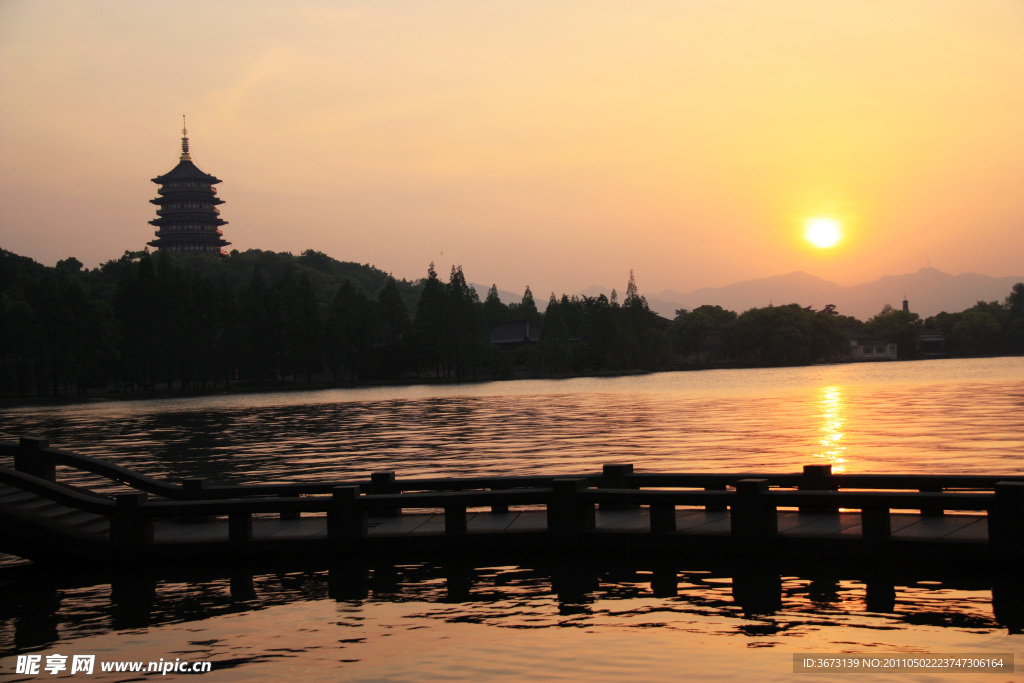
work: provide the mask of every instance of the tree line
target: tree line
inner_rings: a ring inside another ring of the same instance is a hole
[[[482,301],[458,266],[442,281],[431,263],[426,277],[416,282],[401,281],[371,266],[340,262],[312,250],[297,255],[252,250],[223,258],[131,251],[90,271],[72,256],[49,268],[7,251],[0,252],[0,321],[5,332],[0,338],[0,394],[8,396],[83,394],[96,389],[131,392],[165,388],[203,390],[237,384],[259,387],[281,384],[345,384],[371,382],[458,380],[513,377],[524,372],[555,373],[657,369],[669,362],[669,343],[631,279],[623,305],[614,296],[553,298],[541,314],[528,286],[520,303],[503,304],[494,285]],[[537,343],[500,348],[490,342],[490,329],[495,323],[524,320],[543,330]]]
[[[342,262],[310,249],[300,255],[251,250],[220,258],[134,251],[89,270],[72,256],[51,268],[0,250],[0,396],[82,394],[97,390],[131,392],[164,389],[199,390],[231,386],[340,385],[363,383],[478,379],[646,371],[683,367],[795,365],[843,359],[850,351],[849,331],[862,330],[897,342],[904,357],[917,355],[916,337],[925,324],[947,336],[953,353],[1024,352],[1024,284],[1016,285],[1005,303],[982,303],[958,314],[943,313],[923,322],[914,314],[888,307],[867,322],[839,314],[832,305],[819,312],[795,304],[752,309],[740,314],[713,305],[678,311],[673,321],[651,311],[630,273],[624,296],[550,296],[542,313],[528,286],[519,302],[505,305],[493,284],[482,301],[458,265],[442,280],[432,263],[420,281],[398,280],[373,266]],[[541,332],[507,344],[491,343],[491,330],[501,323]]]

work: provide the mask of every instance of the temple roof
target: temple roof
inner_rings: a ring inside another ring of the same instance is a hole
[[[152,179],[152,182],[159,184],[164,184],[170,181],[188,179],[197,179],[210,184],[220,183],[221,180],[200,170],[191,160],[182,160],[172,170],[165,174]]]
[[[222,182],[215,177],[202,171],[193,163],[189,149],[189,141],[187,135],[187,128],[182,128],[182,151],[178,165],[166,174],[153,178],[152,182],[163,185],[169,181],[190,179],[201,180],[205,183],[214,184]]]
[[[518,321],[492,323],[489,333],[489,341],[493,344],[512,344],[534,342],[539,342],[542,327],[525,320]]]

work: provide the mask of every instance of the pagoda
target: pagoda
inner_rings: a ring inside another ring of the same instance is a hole
[[[218,205],[224,202],[216,196],[216,187],[221,180],[200,170],[192,161],[187,134],[187,128],[183,127],[182,150],[179,162],[171,171],[151,180],[160,186],[158,192],[160,196],[149,201],[158,206],[156,219],[149,221],[151,225],[156,226],[155,239],[147,244],[158,249],[177,252],[208,254],[227,256],[222,248],[230,243],[224,240],[220,227],[227,223],[219,217]]]

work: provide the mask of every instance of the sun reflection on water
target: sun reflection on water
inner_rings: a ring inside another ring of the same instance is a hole
[[[847,448],[843,442],[845,435],[845,425],[847,417],[848,407],[841,387],[832,385],[821,388],[819,401],[821,422],[819,443],[821,450],[814,455],[829,462],[834,473],[841,473],[845,471],[847,459],[843,456]]]

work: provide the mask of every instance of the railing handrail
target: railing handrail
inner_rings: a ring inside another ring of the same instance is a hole
[[[896,474],[828,474],[823,480],[839,488],[870,489],[904,489],[909,490],[927,488],[990,489],[1001,481],[1024,481],[1024,475],[1002,476],[998,475]],[[743,479],[766,479],[772,487],[796,487],[807,481],[804,473],[773,473],[753,472],[731,473],[653,473],[639,472],[625,475],[624,480],[642,487],[674,486],[687,487],[700,487],[712,485],[734,485],[735,481]]]
[[[39,449],[38,453],[53,463],[85,471],[105,477],[115,482],[125,484],[142,491],[171,498],[180,498],[184,496],[184,490],[182,486],[148,476],[107,461],[89,456],[47,446]],[[0,442],[0,452],[14,457],[19,451],[19,445],[8,442]]]
[[[998,483],[1004,481],[1024,481],[1024,476],[966,475],[883,475],[839,474],[824,480],[840,489],[872,489],[915,490],[933,488],[939,489],[990,490]],[[551,475],[439,478],[410,478],[396,479],[390,485],[395,492],[440,491],[504,488],[527,488],[535,486],[549,486],[554,479],[571,478],[585,479],[589,485],[600,485],[603,479],[602,473],[568,473]],[[797,487],[806,481],[803,474],[783,473],[744,473],[726,474],[688,473],[637,473],[624,476],[624,481],[640,488],[674,487],[691,488],[703,488],[715,486],[734,486],[735,482],[744,479],[766,479],[772,487]],[[365,479],[327,482],[299,482],[276,484],[211,485],[202,488],[203,496],[209,498],[224,498],[252,495],[325,495],[338,486],[359,486],[365,493],[373,489]]]
[[[425,492],[393,494],[367,494],[359,497],[356,505],[367,510],[389,510],[397,507],[433,509],[449,506],[483,507],[497,504],[518,505],[543,505],[550,501],[552,488],[535,488],[492,491]],[[223,515],[234,513],[328,512],[333,504],[332,498],[327,496],[312,497],[244,498],[213,500],[164,501],[147,501],[139,504],[139,510],[148,516]]]
[[[373,494],[378,501],[380,495],[397,495],[407,497],[392,504],[405,505],[411,495],[426,495],[457,492],[491,494],[506,491],[523,492],[550,488],[556,479],[582,479],[587,487],[598,487],[606,497],[628,497],[633,505],[648,500],[702,500],[707,502],[691,504],[729,504],[713,497],[744,479],[762,479],[767,481],[773,498],[787,494],[791,498],[777,498],[779,506],[807,505],[813,494],[828,494],[828,500],[813,502],[852,508],[860,507],[859,501],[878,506],[882,491],[853,491],[849,489],[883,489],[933,492],[951,489],[974,491],[992,491],[997,483],[1007,481],[1024,481],[1024,476],[966,475],[941,475],[825,474],[816,480],[815,491],[778,491],[779,487],[794,489],[808,484],[808,473],[635,473],[629,466],[610,483],[605,473],[445,478],[439,477],[396,479],[393,475],[382,484],[365,480],[228,485],[207,485],[197,479],[194,487],[170,483],[94,457],[50,447],[39,441],[35,456],[53,463],[86,471],[170,500],[224,500],[266,497],[328,496],[338,486],[355,486],[364,494]],[[892,508],[911,508],[925,504],[937,507],[960,500],[960,504],[982,505],[984,499],[952,498],[933,499],[921,498],[930,493],[896,494],[906,496],[913,494],[915,503],[909,503],[910,498],[893,498]],[[0,453],[15,455],[21,451],[19,445],[0,441]],[[656,489],[669,487],[703,489],[662,491]],[[53,483],[46,491],[57,491],[61,485]],[[952,508],[946,509],[987,509],[983,507]],[[948,492],[936,495],[954,495]]]
[[[601,474],[589,473],[584,474],[542,475],[499,477],[434,478],[396,479],[388,486],[395,493],[437,491],[465,491],[487,489],[507,489],[549,487],[556,478],[583,478],[595,484],[601,480]],[[201,488],[204,498],[229,498],[245,496],[276,495],[328,495],[337,486],[359,486],[364,493],[372,492],[374,485],[365,479],[324,482],[298,482],[274,484],[208,485]]]
[[[75,507],[81,510],[105,515],[109,515],[113,512],[115,505],[113,501],[92,492],[81,491],[62,484],[54,483],[26,473],[0,466],[0,482],[15,486],[22,490],[49,498],[55,502]]]
[[[768,502],[777,507],[836,506],[852,509],[878,508],[913,509],[924,507],[947,510],[987,511],[991,509],[995,499],[993,493],[937,493],[866,491],[854,492],[832,491],[769,491],[764,494]],[[442,491],[360,495],[355,504],[368,511],[417,508],[432,509],[454,506],[481,507],[496,505],[547,505],[553,494],[550,487],[498,490]],[[147,500],[138,504],[139,511],[148,517],[299,512],[311,513],[328,512],[333,501],[329,496],[301,496],[187,500]],[[740,496],[734,491],[609,489],[581,489],[579,493],[581,502],[600,504],[706,506],[717,505],[732,507]],[[114,514],[116,506],[113,501],[85,493],[1,466],[0,480],[59,502],[108,516]]]

